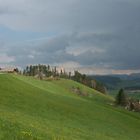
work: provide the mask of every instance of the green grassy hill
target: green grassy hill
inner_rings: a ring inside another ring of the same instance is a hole
[[[140,113],[129,112],[120,108],[117,108],[110,105],[113,101],[111,97],[103,95],[98,92],[73,81],[64,79],[51,81],[41,81],[30,77],[18,76],[14,75],[2,74],[0,77],[0,140],[138,140],[140,137]],[[74,93],[72,89],[77,87],[84,93],[88,93],[88,96],[79,96]]]

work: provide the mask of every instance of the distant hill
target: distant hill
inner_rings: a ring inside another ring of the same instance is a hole
[[[129,75],[125,74],[120,75],[122,74],[114,75],[109,75],[112,76],[117,77],[123,80],[127,80],[140,79],[140,73],[133,73]]]
[[[105,85],[108,89],[113,89],[117,87],[119,83],[123,82],[122,81],[120,77],[116,77],[111,75],[93,75],[88,77],[91,77],[89,78],[96,79],[98,81],[99,81]]]
[[[82,84],[69,80],[62,79],[58,80],[49,79],[49,81],[43,81],[30,77],[15,75],[8,74],[0,75],[0,139],[3,140],[133,140],[138,140],[140,136],[139,129],[140,131],[140,115],[136,113],[112,106],[114,100],[111,96],[104,95],[97,91],[82,85]]]
[[[116,89],[120,88],[133,87],[138,87],[136,88],[140,87],[140,75],[138,72],[137,74],[123,75],[95,75],[89,76],[93,79],[95,79],[105,84],[108,88],[109,89]]]
[[[120,88],[126,89],[125,90],[127,95],[134,98],[139,99],[140,99],[140,75],[138,72],[137,74],[123,75],[95,75],[89,76],[93,79],[95,79],[101,82],[107,87],[108,91],[109,94],[113,96],[116,96],[117,93]]]

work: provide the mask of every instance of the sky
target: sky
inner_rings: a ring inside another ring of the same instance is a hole
[[[140,0],[68,0],[5,0],[0,0],[0,67],[9,66],[17,66],[23,68],[27,65],[34,64],[49,64],[54,66],[58,66],[73,70],[77,69],[83,73],[92,74],[120,74],[140,72]]]

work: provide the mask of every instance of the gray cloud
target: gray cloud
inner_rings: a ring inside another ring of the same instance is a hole
[[[88,1],[80,0],[67,0],[69,1],[62,0],[58,1],[46,0],[47,1],[41,0],[42,1],[34,0],[23,0],[19,1],[17,0],[13,0],[11,3],[8,0],[4,1],[0,1],[0,4],[4,12],[5,13],[9,14],[9,16],[5,15],[1,16],[1,18],[0,23],[5,24],[9,27],[13,29],[21,30],[22,29],[42,31],[68,31],[75,30],[82,31],[80,30],[88,31],[92,30],[99,31],[107,31],[111,29],[118,28],[121,26],[126,27],[124,26],[132,24],[135,22],[139,23],[139,14],[140,2],[135,0],[133,2],[128,0],[118,0],[114,1],[106,0],[107,1],[99,0],[86,0]],[[12,15],[11,16],[12,11],[17,11],[17,15],[16,13]]]
[[[43,40],[42,41],[41,43],[37,44],[34,42],[27,42],[23,45],[24,47],[19,48],[20,43],[16,46],[10,47],[12,48],[7,51],[8,56],[17,56],[16,63],[19,64],[40,63],[56,64],[57,63],[75,62],[82,66],[97,66],[109,68],[120,69],[139,69],[139,46],[137,45],[132,45],[136,42],[131,42],[132,40],[127,39],[129,35],[128,36],[113,34],[106,34],[84,33],[75,33],[73,34],[65,35]]]
[[[12,45],[7,44],[1,45],[0,50],[2,50],[3,54],[6,54],[8,58],[16,58],[10,63],[20,65],[25,65],[31,63],[48,63],[53,64],[68,63],[77,64],[77,66],[89,66],[114,69],[140,69],[139,61],[140,57],[139,53],[140,51],[140,20],[139,16],[140,12],[140,0],[113,0],[85,0],[87,1],[81,0],[61,0],[58,2],[57,0],[51,1],[53,0],[29,0],[31,1],[23,0],[20,1],[16,0],[9,2],[8,0],[4,1],[0,0],[0,24],[14,30],[25,31],[52,32],[56,35],[40,40],[28,41],[24,41],[20,43]]]

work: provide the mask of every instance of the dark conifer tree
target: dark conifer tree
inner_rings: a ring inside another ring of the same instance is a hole
[[[118,105],[125,106],[127,103],[127,99],[123,89],[120,89],[116,97],[116,102]]]

